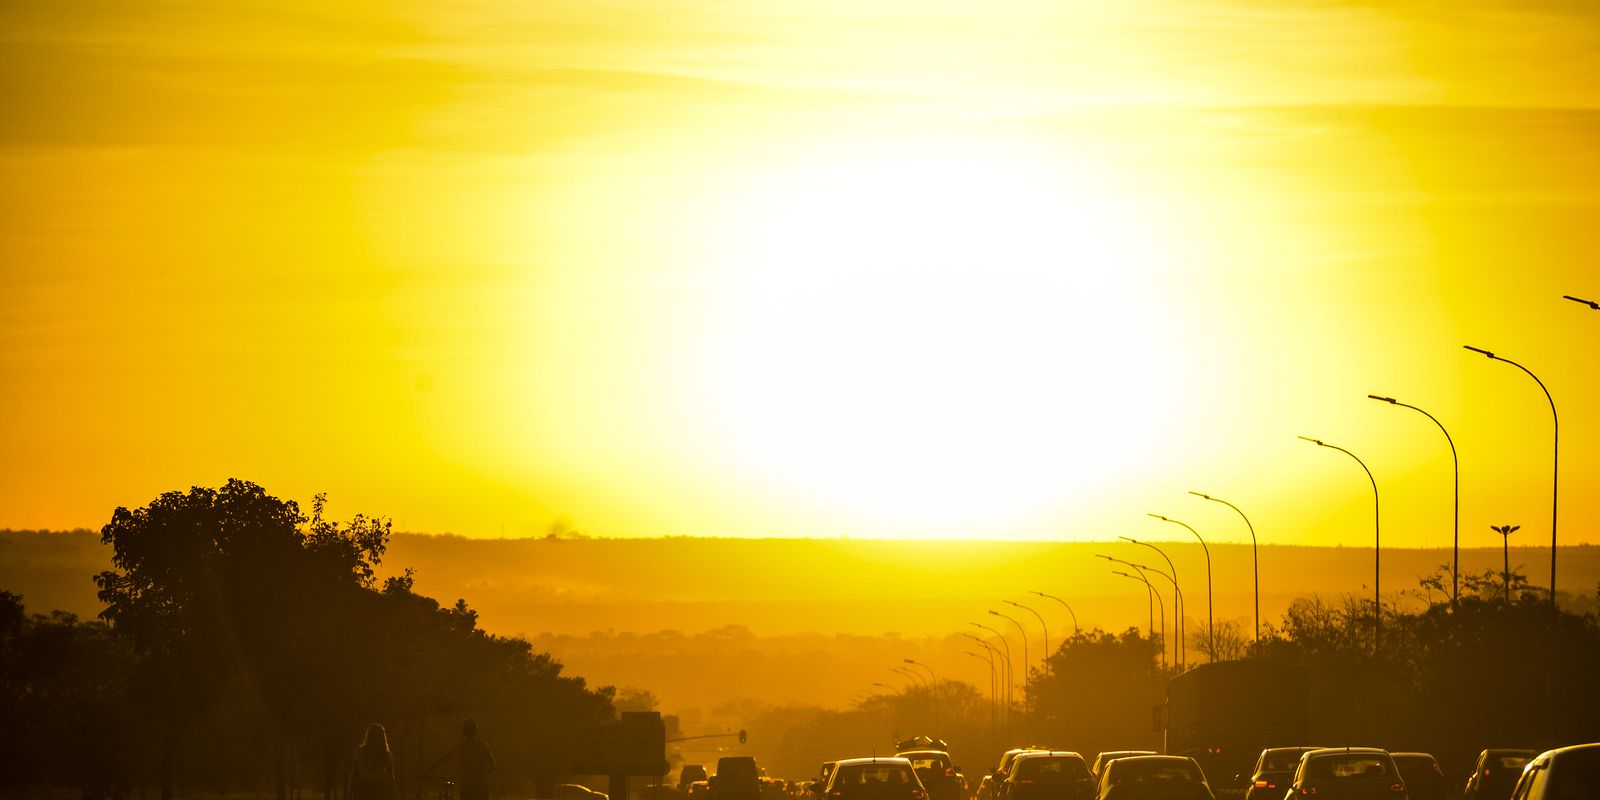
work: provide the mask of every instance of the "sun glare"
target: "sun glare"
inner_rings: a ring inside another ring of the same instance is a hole
[[[852,510],[837,532],[879,535],[1017,535],[1039,530],[1048,511],[1087,493],[1129,466],[1153,431],[1152,362],[1160,317],[1141,296],[1141,284],[1167,257],[1154,211],[1107,169],[1031,160],[1019,154],[967,148],[926,148],[877,153],[848,161],[802,164],[758,182],[736,224],[739,245],[728,266],[739,301],[726,325],[719,379],[723,429],[739,462],[773,480],[792,503]]]

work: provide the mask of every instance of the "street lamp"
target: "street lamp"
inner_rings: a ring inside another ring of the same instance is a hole
[[[1569,295],[1563,295],[1564,298],[1578,303],[1586,305],[1595,310],[1600,310],[1600,303],[1593,301],[1583,299]]]
[[[931,667],[921,662],[907,658],[902,661],[909,665],[920,667],[928,672],[930,681],[930,685],[938,682],[937,677]]]
[[[1254,584],[1255,618],[1255,639],[1259,641],[1260,630],[1259,617],[1259,567],[1257,538],[1253,526],[1244,512],[1230,502],[1200,492],[1192,491],[1188,493],[1206,500],[1220,503],[1229,507],[1239,514],[1246,524],[1252,538],[1252,553]]]
[[[1143,582],[1147,588],[1147,602],[1153,600],[1157,603],[1161,603],[1161,610],[1160,615],[1162,630],[1162,638],[1165,639],[1165,610],[1158,591],[1154,587],[1143,574],[1137,575],[1118,570],[1113,570],[1113,574]],[[1150,638],[1155,638],[1155,615],[1152,609],[1150,623]],[[1163,667],[1165,667],[1164,649],[1163,647]]]
[[[1537,376],[1520,363],[1498,356],[1491,352],[1470,346],[1463,346],[1468,350],[1482,354],[1491,359],[1510,364],[1517,367],[1534,379],[1546,396],[1551,409],[1554,426],[1552,514],[1550,600],[1553,607],[1556,601],[1557,510],[1559,469],[1559,420],[1554,402],[1547,388]]]
[[[1186,658],[1184,612],[1186,605],[1183,600],[1181,590],[1176,590],[1177,600],[1175,614],[1178,650],[1177,665],[1180,670],[1186,665]],[[1117,538],[1155,550],[1167,562],[1176,588],[1177,571],[1171,559],[1156,545],[1126,536],[1121,536]]]
[[[1004,634],[993,627],[974,622],[968,622],[973,626],[991,632],[999,638],[1004,649],[1006,670],[1006,715],[1008,722],[1008,730],[1012,703],[1012,690],[1014,686],[1014,665],[1009,648],[1009,643]]]
[[[1414,410],[1426,416],[1436,424],[1447,439],[1452,455],[1454,474],[1454,506],[1451,609],[1456,610],[1459,591],[1459,508],[1460,502],[1459,485],[1459,463],[1456,449],[1452,438],[1440,421],[1428,412],[1415,406],[1400,402],[1394,398],[1368,394],[1369,398]]]
[[[1377,653],[1381,632],[1381,600],[1380,581],[1381,535],[1378,487],[1370,470],[1364,462],[1348,450],[1316,439],[1300,436],[1299,438],[1319,446],[1343,452],[1357,462],[1368,475],[1374,492],[1375,526],[1374,582],[1375,606],[1374,650]]]
[[[923,688],[923,682],[920,673],[905,667],[896,666],[892,666],[888,669],[893,672],[909,678],[917,688]]]
[[[1157,514],[1151,513],[1147,515],[1157,519],[1182,526],[1190,531],[1201,542],[1206,561],[1207,570],[1208,608],[1208,636],[1211,661],[1216,661],[1216,642],[1214,632],[1214,625],[1212,593],[1212,572],[1208,546],[1204,540],[1193,527],[1185,523]]]
[[[1042,667],[1048,670],[1048,662],[1050,653],[1048,632],[1048,628],[1042,615],[1032,608],[1010,600],[1002,600],[1003,603],[1028,611],[1041,621],[1041,626],[1043,630],[1044,650],[1044,657],[1042,663]]]
[[[1142,576],[1146,567],[1126,560],[1103,554],[1094,554],[1098,557],[1117,564],[1121,564],[1139,571]],[[1166,659],[1166,639],[1164,602],[1162,608],[1162,626],[1163,650],[1162,655],[1164,663]],[[1175,608],[1177,604],[1176,597],[1176,586],[1174,582],[1175,594]],[[1174,664],[1177,656],[1176,650],[1174,646]],[[1154,627],[1152,623],[1152,637],[1154,634]],[[1156,571],[1164,576],[1166,574]],[[1175,620],[1175,625],[1180,621]]]
[[[1054,595],[1044,593],[1036,591],[1030,591],[1030,593],[1040,597],[1054,600],[1062,605],[1068,611],[1071,616],[1073,622],[1074,634],[1079,632],[1078,622],[1075,613],[1070,605],[1063,599]]]
[[[1027,697],[1027,674],[1028,650],[1027,639],[1025,629],[1019,621],[1012,617],[993,610],[988,610],[988,614],[1008,620],[1017,627],[1021,635],[1023,647],[1024,681],[1022,685],[1024,694],[1025,704]]]
[[[1507,525],[1495,526],[1491,525],[1491,529],[1503,536],[1503,559],[1504,599],[1507,606],[1511,605],[1509,559],[1509,535],[1519,529],[1521,525]]]
[[[989,670],[991,707],[990,744],[992,749],[996,736],[997,720],[998,715],[996,693],[996,667],[992,650],[985,647],[983,656],[969,649],[962,652],[987,664]]]

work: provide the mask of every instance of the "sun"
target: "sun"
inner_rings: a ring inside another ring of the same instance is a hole
[[[1153,373],[1162,323],[1140,288],[1166,259],[1154,209],[1110,168],[1034,157],[1015,148],[942,145],[870,149],[851,158],[795,163],[753,182],[727,227],[735,244],[725,259],[728,299],[709,381],[717,434],[742,473],[755,475],[790,503],[837,521],[837,532],[883,536],[1015,535],[1037,530],[1065,504],[1098,491],[1146,455],[1158,414]]]

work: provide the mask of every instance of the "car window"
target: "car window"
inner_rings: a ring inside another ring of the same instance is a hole
[[[1019,780],[1034,780],[1039,781],[1084,779],[1089,777],[1087,769],[1081,760],[1068,757],[1038,757],[1018,760],[1015,774]]]
[[[1532,759],[1530,756],[1517,754],[1509,754],[1507,755],[1499,755],[1494,760],[1501,769],[1514,770],[1520,770]]]
[[[1264,762],[1261,768],[1262,772],[1282,772],[1291,771],[1295,769],[1302,755],[1306,751],[1300,750],[1293,750],[1289,751],[1269,751],[1264,756]]]
[[[935,754],[907,756],[913,769],[920,771],[929,769],[936,770],[941,772],[949,766],[949,758]]]
[[[1166,759],[1151,760],[1133,759],[1119,759],[1113,763],[1110,776],[1110,784],[1156,782],[1198,782],[1204,780],[1196,765],[1186,760]]]
[[[835,785],[877,785],[881,784],[900,785],[914,783],[916,780],[909,767],[903,764],[859,764],[840,767],[838,775],[835,779]]]
[[[1306,778],[1317,778],[1383,777],[1391,774],[1390,761],[1387,757],[1379,755],[1353,754],[1341,754],[1321,757],[1312,760],[1306,766]]]

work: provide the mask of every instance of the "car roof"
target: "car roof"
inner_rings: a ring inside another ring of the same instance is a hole
[[[900,751],[895,755],[898,757],[906,757],[930,755],[936,755],[949,757],[948,751],[935,749],[921,749],[917,750]]]
[[[1052,750],[1038,750],[1018,754],[1015,760],[1020,761],[1026,759],[1032,759],[1042,757],[1073,757],[1081,759],[1082,755],[1074,751]]]
[[[1120,757],[1114,760],[1113,764],[1128,762],[1137,762],[1148,763],[1158,761],[1163,761],[1167,762],[1180,761],[1188,763],[1195,763],[1193,759],[1187,756],[1171,755],[1153,754],[1151,755],[1141,755]]]
[[[1305,754],[1307,758],[1315,758],[1346,753],[1353,754],[1373,755],[1375,754],[1390,755],[1388,751],[1381,748],[1367,747],[1346,747],[1342,748],[1322,748],[1310,751]]]
[[[1422,752],[1392,752],[1391,756],[1397,759],[1401,758],[1416,759],[1424,758],[1437,761],[1433,754]]]
[[[881,763],[888,764],[903,764],[910,767],[910,760],[903,757],[896,756],[892,757],[873,757],[842,759],[836,762],[836,767],[841,767],[849,765],[855,765]]]
[[[1540,754],[1537,758],[1545,760],[1568,753],[1595,750],[1600,750],[1600,742],[1595,743],[1590,743],[1571,745],[1553,749]]]

